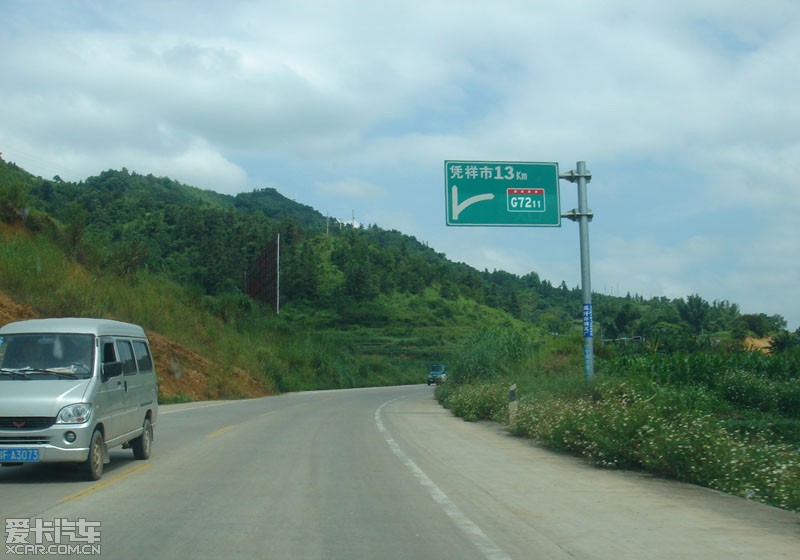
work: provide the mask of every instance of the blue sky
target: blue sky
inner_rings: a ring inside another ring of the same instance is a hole
[[[562,173],[584,160],[593,176],[589,189],[592,283],[596,292],[677,298],[694,294],[738,304],[744,313],[782,314],[792,331],[800,325],[800,251],[796,224],[800,207],[800,4],[794,0],[594,1],[493,1],[117,2],[2,0],[0,47],[0,153],[41,177],[80,180],[110,168],[150,173],[230,194],[268,187],[333,217],[410,233],[454,261],[521,274],[533,271],[556,284],[580,285],[578,226],[565,220],[560,228],[448,228],[445,224],[444,160],[558,162]],[[578,206],[575,185],[561,181],[562,211]]]

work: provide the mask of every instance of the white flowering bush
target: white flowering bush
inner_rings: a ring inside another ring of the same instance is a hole
[[[792,445],[771,443],[761,440],[746,440],[728,432],[720,420],[710,415],[694,415],[690,413],[683,413],[665,422],[644,427],[639,437],[637,454],[643,468],[648,471],[707,486],[728,493],[759,501],[800,512],[800,451]]]
[[[580,454],[599,466],[615,468],[638,468],[652,473],[706,486],[722,491],[800,512],[800,449],[790,444],[772,443],[760,438],[743,438],[726,430],[724,421],[712,414],[685,408],[687,390],[674,392],[660,388],[651,393],[623,384],[604,384],[593,397],[569,399],[522,400],[510,430],[514,434],[535,439],[554,449]],[[701,396],[687,401],[704,402],[706,397]]]

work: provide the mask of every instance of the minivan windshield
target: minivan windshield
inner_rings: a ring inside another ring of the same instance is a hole
[[[94,336],[90,334],[60,333],[23,333],[0,335],[0,379],[80,379],[92,377]]]

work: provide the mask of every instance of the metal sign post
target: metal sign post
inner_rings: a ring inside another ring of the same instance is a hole
[[[581,272],[582,286],[583,329],[584,349],[584,375],[587,380],[591,380],[594,375],[593,322],[590,264],[588,223],[593,219],[593,213],[589,210],[586,185],[591,179],[591,173],[586,170],[586,165],[583,160],[576,163],[576,170],[560,175],[559,178],[573,182],[577,182],[578,196],[578,209],[561,215],[562,217],[579,222]]]

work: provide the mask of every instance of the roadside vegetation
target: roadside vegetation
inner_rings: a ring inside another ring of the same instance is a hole
[[[532,343],[526,350],[513,343],[507,351],[493,349],[495,359],[504,361],[504,368],[452,372],[447,383],[436,388],[436,397],[455,414],[467,420],[490,420],[507,423],[512,434],[533,439],[551,449],[578,455],[600,467],[635,469],[712,488],[800,513],[800,336],[796,333],[789,336],[781,350],[769,354],[758,351],[698,348],[690,352],[654,353],[642,345],[619,348],[601,347],[596,378],[592,383],[584,379],[579,364],[558,358],[562,341],[557,344]],[[509,420],[509,386],[516,383],[518,400],[516,415]],[[475,341],[465,341],[464,350],[469,352]],[[581,342],[576,334],[572,342],[576,348]],[[470,369],[468,362],[457,365]]]

